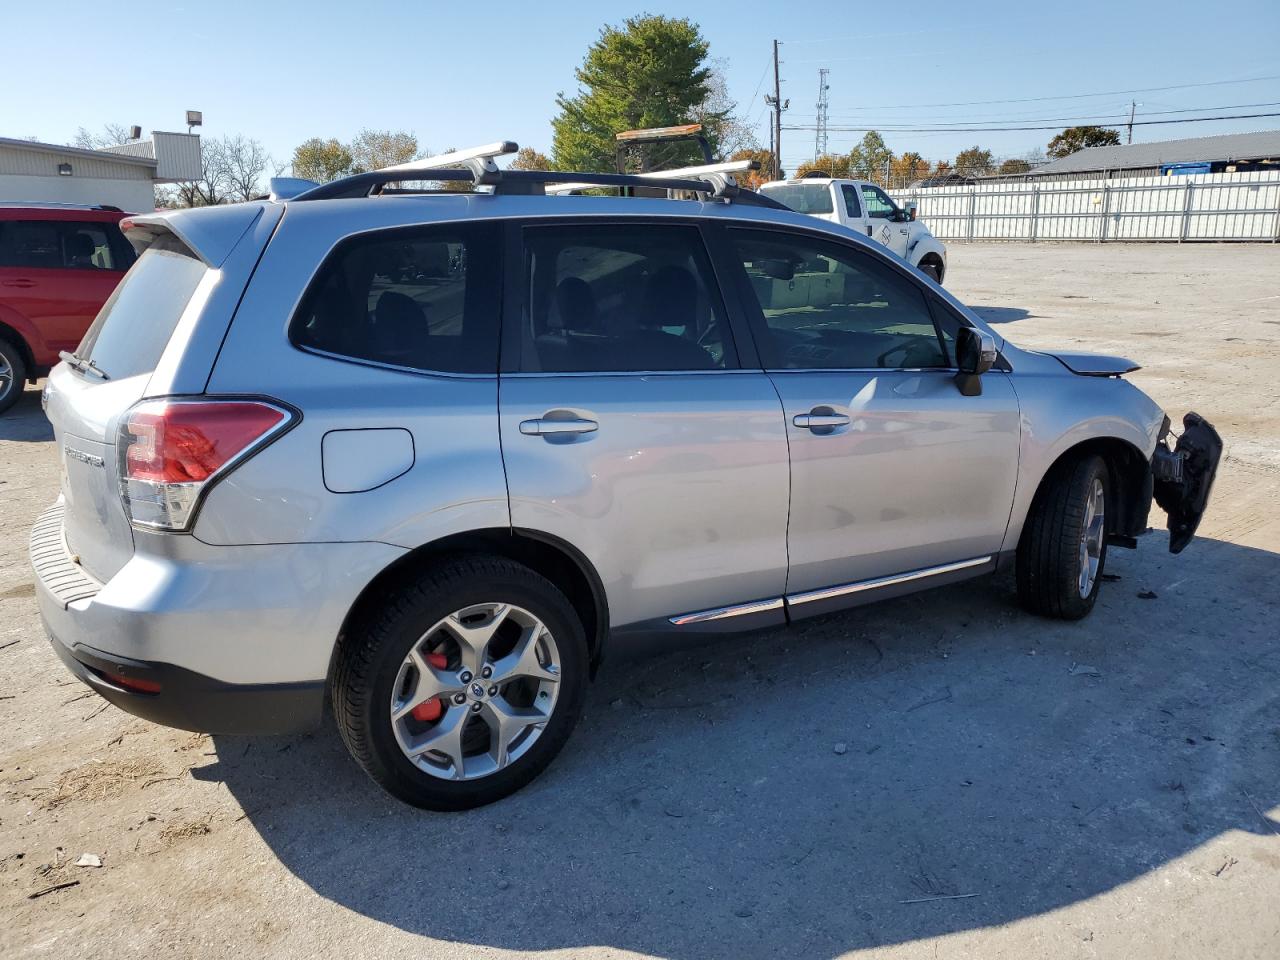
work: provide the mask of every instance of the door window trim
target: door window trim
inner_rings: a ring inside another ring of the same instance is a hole
[[[574,214],[561,216],[551,215],[508,220],[504,226],[503,244],[505,256],[501,349],[499,368],[501,377],[540,378],[573,377],[654,377],[724,375],[759,373],[761,369],[754,341],[743,324],[732,275],[727,281],[723,273],[727,265],[718,261],[718,245],[709,237],[706,220],[687,216],[607,216]],[[628,228],[639,225],[694,229],[702,247],[715,289],[706,292],[718,302],[728,344],[737,360],[731,365],[709,369],[657,370],[538,371],[522,369],[525,318],[527,306],[526,262],[527,248],[524,238],[526,229],[587,227]]]

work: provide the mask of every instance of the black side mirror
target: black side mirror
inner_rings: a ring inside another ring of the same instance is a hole
[[[956,340],[956,357],[958,372],[954,380],[963,396],[979,396],[982,392],[980,377],[992,367],[996,359],[997,353],[993,336],[971,327],[962,327],[958,332]]]

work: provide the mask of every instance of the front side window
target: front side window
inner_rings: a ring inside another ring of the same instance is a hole
[[[635,224],[626,226],[598,226],[530,227],[525,229],[525,309],[522,321],[522,370],[528,372],[614,372],[714,370],[737,365],[714,276],[696,227]]]
[[[382,231],[353,238],[338,245],[322,266],[289,329],[294,344],[346,358],[424,371],[454,373],[496,373],[499,320],[496,294],[500,275],[496,255],[497,244],[491,228],[471,225]]]
[[[878,187],[868,184],[863,184],[861,188],[864,200],[868,211],[867,215],[872,218],[890,218],[897,212],[897,207],[889,197]]]
[[[766,366],[775,369],[887,369],[947,367],[949,354],[937,330],[922,289],[871,255],[820,239],[774,231],[734,230],[728,234],[743,264],[763,320],[764,342],[760,344]]]

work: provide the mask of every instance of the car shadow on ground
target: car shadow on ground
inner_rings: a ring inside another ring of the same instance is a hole
[[[0,415],[0,440],[31,442],[45,442],[53,439],[53,429],[40,407],[40,390],[29,385],[22,395],[9,410]]]
[[[969,307],[987,323],[995,325],[1015,322],[1020,320],[1037,318],[1037,315],[1031,313],[1025,308],[972,305]]]
[[[382,796],[346,755],[331,724],[308,736],[267,740],[215,737],[218,761],[194,775],[224,782],[280,861],[322,896],[383,923],[440,940],[527,951],[601,945],[672,958],[818,957],[1005,923],[1090,898],[1182,857],[1210,883],[1221,862],[1197,848],[1227,831],[1267,834],[1280,828],[1260,814],[1280,803],[1279,554],[1206,539],[1170,558],[1163,533],[1150,535],[1138,552],[1113,550],[1105,592],[1091,618],[1077,625],[1036,619],[1017,611],[1008,574],[642,662],[606,664],[580,726],[562,756],[537,782],[504,802],[463,814],[431,815]]]

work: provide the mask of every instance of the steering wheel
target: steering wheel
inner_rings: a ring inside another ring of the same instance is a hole
[[[908,366],[907,359],[911,356],[912,350],[924,344],[928,344],[933,348],[932,355],[936,356],[937,341],[936,337],[922,334],[909,335],[877,357],[877,364],[881,367],[895,367]],[[903,354],[901,363],[889,363],[888,358],[892,355],[900,352]]]

